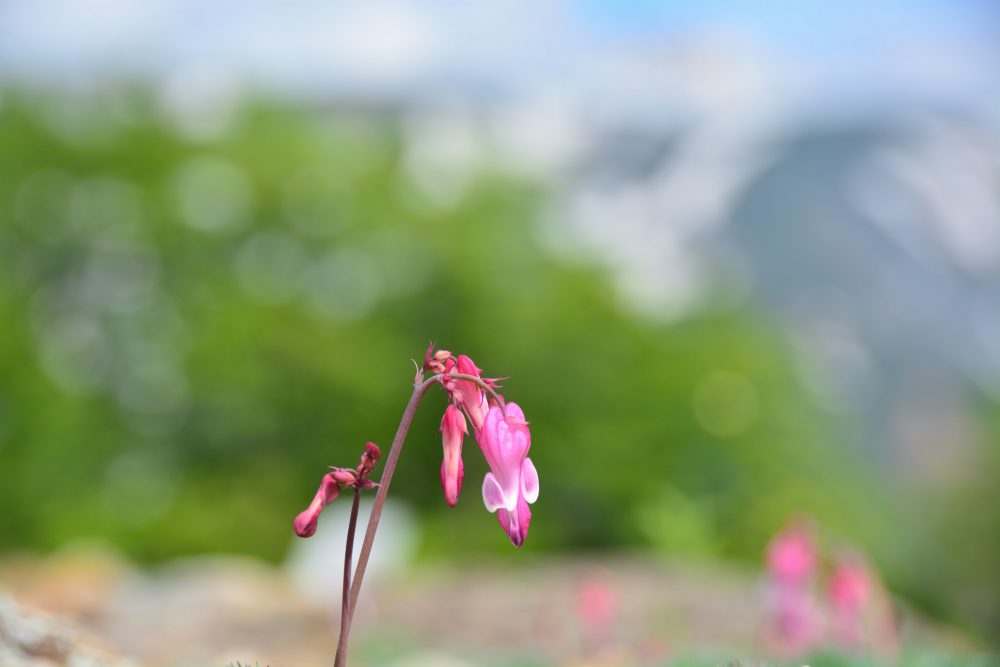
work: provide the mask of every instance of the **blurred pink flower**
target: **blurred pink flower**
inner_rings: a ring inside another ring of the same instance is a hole
[[[577,586],[577,612],[581,626],[582,647],[584,655],[593,660],[593,664],[619,664],[618,662],[606,663],[605,661],[612,649],[616,632],[615,620],[618,604],[618,597],[614,588],[602,573],[590,572]]]
[[[461,455],[464,435],[468,433],[466,421],[460,410],[453,405],[449,403],[442,419],[440,429],[442,434],[443,458],[441,469],[441,481],[447,503],[452,507],[456,505],[461,488],[464,474],[464,466]]]
[[[850,650],[859,648],[864,641],[864,619],[872,591],[872,581],[868,570],[856,556],[840,558],[828,584],[828,595],[832,609],[831,629],[834,640],[843,648]]]
[[[869,576],[866,569],[858,563],[842,562],[837,567],[832,575],[828,586],[829,596],[834,607],[844,609],[857,609],[863,607],[869,598],[870,588]]]
[[[816,549],[811,532],[806,523],[796,522],[775,536],[768,545],[767,558],[769,573],[772,578],[789,584],[805,583],[811,579],[816,563]]]
[[[517,404],[510,402],[503,408],[494,405],[487,412],[482,429],[477,434],[478,442],[491,470],[485,476],[482,489],[484,503],[489,512],[498,512],[498,520],[514,545],[520,548],[526,537],[531,517],[528,505],[536,501],[539,493],[539,482],[536,469],[527,454],[530,447],[530,432],[522,411]]]
[[[796,520],[773,538],[767,548],[769,625],[768,636],[773,649],[782,655],[801,655],[816,646],[821,636],[821,619],[812,591],[814,573],[816,566],[816,548],[812,533],[807,523]]]
[[[579,592],[579,614],[585,625],[593,632],[606,628],[612,621],[615,615],[617,604],[617,597],[612,586],[602,579],[593,578],[584,583]]]

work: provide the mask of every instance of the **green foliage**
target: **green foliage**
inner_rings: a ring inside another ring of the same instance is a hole
[[[277,561],[291,543],[291,519],[306,505],[327,465],[352,465],[365,439],[388,445],[409,392],[413,366],[429,340],[470,355],[491,375],[510,376],[504,392],[523,406],[532,424],[534,460],[543,480],[527,551],[640,545],[675,553],[758,559],[767,537],[794,511],[808,511],[849,537],[876,539],[886,514],[877,483],[839,445],[831,425],[802,394],[782,344],[753,312],[710,300],[685,320],[665,325],[637,317],[621,302],[605,274],[581,262],[557,259],[541,240],[543,191],[488,164],[439,179],[410,147],[399,117],[356,111],[297,111],[256,100],[237,109],[228,130],[211,139],[191,138],[146,92],[125,89],[73,100],[8,91],[0,103],[0,318],[0,507],[0,546],[48,550],[80,536],[101,535],[145,562],[241,545],[255,555]],[[469,442],[464,497],[457,510],[445,508],[438,481],[441,396],[431,392],[417,418],[392,493],[418,507],[426,519],[425,557],[511,550],[478,498],[484,465]]]

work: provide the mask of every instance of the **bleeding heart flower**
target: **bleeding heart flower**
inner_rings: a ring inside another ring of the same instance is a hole
[[[482,430],[477,433],[480,447],[491,470],[484,478],[482,493],[485,506],[491,512],[499,511],[498,519],[514,545],[520,548],[526,537],[531,516],[528,505],[536,501],[539,493],[539,481],[537,471],[527,454],[530,447],[530,432],[522,411],[516,403],[507,403],[505,408],[494,406],[487,411]]]

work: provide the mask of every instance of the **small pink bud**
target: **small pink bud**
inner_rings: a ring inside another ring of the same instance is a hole
[[[464,435],[468,433],[466,421],[460,410],[453,405],[449,403],[442,419],[440,429],[442,434],[443,458],[441,469],[441,479],[446,501],[452,508],[456,505],[461,488],[464,474],[464,466],[461,455]]]
[[[434,350],[434,343],[431,343],[425,354],[425,359],[422,370],[426,372],[428,371],[437,374],[445,373],[453,363],[452,356],[450,352],[446,350]]]
[[[488,407],[486,396],[482,390],[473,382],[466,380],[456,380],[454,384],[453,397],[461,404],[472,423],[474,430],[482,429]],[[480,379],[481,371],[467,355],[459,355],[456,367],[458,373],[474,376]]]
[[[310,537],[316,532],[319,516],[325,506],[331,502],[339,495],[340,487],[332,473],[329,473],[323,477],[320,486],[308,508],[299,514],[294,521],[294,528],[297,535],[304,538]]]
[[[361,461],[357,469],[358,474],[364,478],[369,476],[373,470],[375,463],[380,457],[380,451],[378,447],[375,443],[369,442],[365,444],[365,449],[361,457]]]

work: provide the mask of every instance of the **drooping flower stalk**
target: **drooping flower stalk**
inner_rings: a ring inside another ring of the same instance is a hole
[[[319,514],[339,493],[341,486],[352,486],[355,491],[345,553],[340,637],[335,662],[336,667],[346,665],[347,642],[362,583],[385,501],[402,448],[418,406],[427,390],[439,382],[451,399],[441,423],[443,453],[441,479],[446,501],[454,507],[461,488],[463,465],[461,457],[462,437],[468,433],[465,417],[472,422],[474,435],[491,468],[484,482],[484,502],[489,510],[497,512],[499,522],[515,546],[521,547],[526,537],[530,520],[528,505],[538,497],[538,476],[533,464],[526,456],[530,443],[528,424],[519,406],[513,403],[507,404],[496,390],[498,379],[481,377],[481,370],[466,356],[453,357],[449,351],[435,350],[433,344],[427,351],[423,367],[417,369],[412,392],[391,445],[378,485],[368,480],[380,451],[369,442],[356,470],[337,468],[326,475],[311,505],[295,519],[295,530],[300,537],[308,537],[315,532]],[[353,578],[350,572],[360,490],[378,486]],[[423,379],[426,371],[434,373],[430,378]]]

